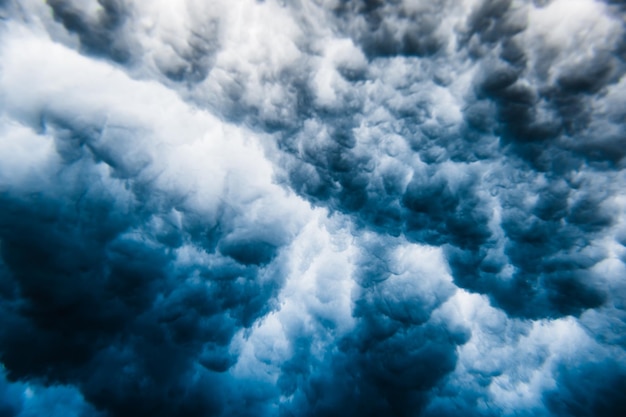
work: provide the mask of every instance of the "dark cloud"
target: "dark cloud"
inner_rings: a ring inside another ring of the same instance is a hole
[[[370,58],[385,57],[398,55],[411,56],[429,56],[438,52],[445,44],[445,35],[438,30],[445,2],[434,2],[428,6],[423,5],[415,10],[399,1],[386,2],[365,0],[353,2],[340,2],[333,11],[339,19],[339,30],[346,28],[348,33],[362,48],[365,54]]]
[[[559,388],[545,393],[545,400],[550,410],[556,415],[563,416],[597,415],[610,416],[620,416],[626,409],[626,402],[620,388],[626,381],[626,372],[621,365],[611,360],[601,361],[591,361],[580,366],[571,367],[566,364],[561,364],[556,373]]]
[[[64,0],[51,0],[47,2],[53,13],[54,18],[61,22],[67,30],[78,35],[82,46],[87,52],[99,55],[105,55],[118,62],[127,62],[131,57],[130,46],[125,44],[125,39],[118,34],[128,17],[128,11],[124,1],[120,0],[98,0],[99,7],[95,16],[90,16],[80,4]]]
[[[0,381],[0,416],[5,417],[12,417],[18,415],[22,407],[22,403],[20,400],[22,393],[19,386],[13,386],[6,381],[4,374],[4,368],[3,371],[2,378]]]
[[[55,417],[67,416],[76,417],[103,417],[103,414],[97,411],[88,403],[84,399],[80,393],[75,387],[59,385],[45,387],[37,383],[28,383],[18,382],[12,383],[7,381],[4,368],[2,368],[0,379],[0,415],[8,417],[34,417],[42,415],[47,415]]]
[[[157,70],[169,81],[186,85],[193,85],[205,79],[214,63],[215,56],[219,48],[220,20],[213,15],[203,19],[193,16],[190,24],[183,28],[179,35],[182,39],[170,36],[171,27],[167,27],[164,35],[158,40],[161,44],[153,51],[146,48],[145,36],[155,37],[154,26],[160,22],[152,22],[152,34],[143,34],[135,19],[142,13],[142,6],[125,0],[97,0],[96,5],[70,0],[51,0],[46,2],[51,10],[54,20],[63,26],[69,33],[77,36],[83,53],[108,59],[131,68],[141,67],[143,57],[149,56]]]
[[[167,248],[155,242],[137,240],[120,233],[137,221],[132,215],[123,220],[107,218],[112,203],[105,200],[83,198],[79,212],[59,201],[30,201],[28,209],[4,197],[2,217],[2,255],[7,269],[2,280],[16,283],[16,299],[5,300],[3,311],[5,325],[1,334],[2,358],[11,379],[43,378],[50,383],[56,382],[77,384],[87,399],[99,408],[120,416],[141,414],[166,415],[182,412],[188,415],[214,414],[219,410],[220,398],[205,394],[212,391],[212,372],[224,372],[234,363],[226,347],[235,332],[242,326],[249,326],[267,306],[267,300],[274,292],[271,285],[264,290],[254,284],[255,268],[230,262],[206,272],[198,284],[187,283],[186,271],[173,269],[172,257]],[[253,281],[239,283],[242,275]]]
[[[310,350],[311,339],[302,339],[295,341],[298,353],[281,369],[283,373],[279,381],[287,396],[294,395],[285,415],[321,415],[325,416],[354,415],[418,415],[428,401],[429,391],[456,367],[457,348],[469,339],[469,331],[461,327],[449,326],[430,315],[452,294],[451,286],[430,285],[443,277],[425,275],[416,270],[398,271],[398,241],[364,236],[360,241],[362,246],[356,279],[359,286],[354,294],[356,326],[350,334],[338,340],[335,348],[324,353],[322,362],[318,363]],[[313,368],[303,365],[308,363],[317,364]],[[419,279],[423,282],[417,285],[413,279]],[[432,275],[444,271],[430,271]],[[300,391],[295,394],[298,382]]]
[[[425,326],[421,327],[385,329],[387,334],[361,334],[357,331],[355,340],[347,340],[341,343],[341,352],[325,360],[332,364],[332,368],[323,373],[311,375],[307,378],[308,384],[304,389],[310,401],[296,402],[289,414],[296,415],[351,416],[364,415],[371,416],[383,414],[403,416],[408,415],[417,415],[427,402],[429,390],[446,374],[454,369],[455,361],[455,348],[458,343],[462,343],[463,338],[437,326]]]
[[[461,41],[464,43],[469,42],[474,35],[478,44],[491,44],[508,42],[511,37],[518,33],[523,31],[526,27],[526,21],[523,9],[522,10],[518,4],[516,8],[511,0],[500,0],[496,1],[484,1],[477,5],[471,13],[466,22],[466,27],[462,32]]]
[[[389,1],[251,2],[239,8],[219,1],[206,8],[198,3],[172,4],[170,9],[129,1],[51,1],[3,8],[0,41],[2,102],[0,156],[7,168],[0,170],[0,357],[4,371],[0,384],[0,416],[30,416],[58,403],[57,414],[89,416],[250,415],[321,416],[539,415],[572,416],[622,414],[624,304],[623,172],[624,168],[624,30],[621,1],[515,1],[440,2]],[[589,352],[570,351],[565,346],[584,339]]]
[[[510,195],[509,205],[503,207],[502,226],[506,241],[502,254],[498,254],[493,246],[497,243],[492,240],[479,249],[469,250],[449,249],[451,265],[460,284],[469,288],[491,294],[499,305],[509,313],[534,317],[579,314],[586,309],[600,306],[605,300],[604,292],[598,285],[590,269],[607,256],[602,249],[593,247],[590,242],[594,235],[606,229],[613,220],[607,209],[603,209],[598,194],[593,197],[589,194],[573,198],[575,191],[564,180],[555,180],[538,191],[538,199],[529,212],[522,209],[524,196],[516,192]],[[511,267],[516,268],[505,277],[504,270]]]
[[[156,190],[153,176],[146,176],[154,162],[132,143],[137,138],[134,128],[112,128],[74,121],[64,117],[57,122],[54,114],[43,118],[52,146],[50,158],[59,162],[48,167],[49,183],[21,184],[32,189],[28,193],[13,183],[2,192],[0,215],[2,314],[4,326],[0,332],[0,355],[10,381],[41,381],[47,385],[66,384],[78,387],[87,401],[107,415],[219,415],[225,406],[223,374],[235,364],[237,357],[228,347],[236,332],[248,327],[274,307],[273,300],[283,280],[276,268],[268,266],[288,237],[280,226],[268,231],[262,223],[248,228],[245,219],[232,208],[221,210],[216,219],[203,219],[178,195]],[[200,258],[180,264],[179,250],[197,250]]]

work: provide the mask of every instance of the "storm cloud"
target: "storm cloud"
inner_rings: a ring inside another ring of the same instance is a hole
[[[626,8],[618,1],[580,0],[211,1],[0,0],[0,396],[0,416],[417,416],[621,416],[626,410],[626,202]]]

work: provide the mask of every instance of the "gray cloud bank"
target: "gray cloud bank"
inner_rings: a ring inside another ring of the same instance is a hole
[[[0,318],[0,416],[460,416],[622,416],[626,411],[626,127],[626,8],[621,1],[566,0],[222,1],[0,1]]]

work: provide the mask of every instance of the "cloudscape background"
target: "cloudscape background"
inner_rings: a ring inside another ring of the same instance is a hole
[[[1,0],[0,13],[0,417],[271,416],[626,416],[626,2],[615,0],[210,0]]]

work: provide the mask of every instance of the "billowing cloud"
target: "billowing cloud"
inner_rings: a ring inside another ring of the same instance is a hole
[[[617,1],[582,0],[352,1],[134,1],[6,0],[0,3],[0,346],[0,416],[66,415],[87,416],[260,416],[623,415],[626,406],[621,388],[626,380],[626,294],[625,59],[624,7]]]

